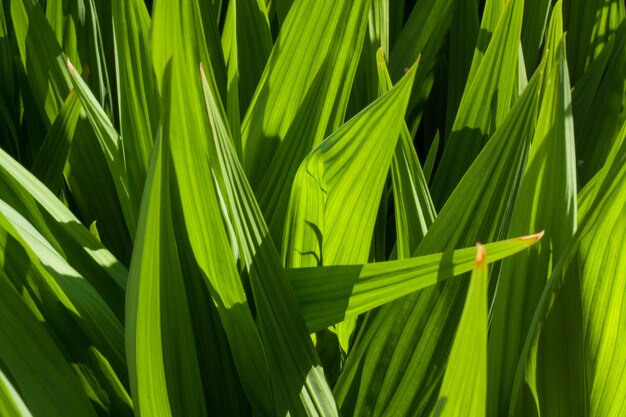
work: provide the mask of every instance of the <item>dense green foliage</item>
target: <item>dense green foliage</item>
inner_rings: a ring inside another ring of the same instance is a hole
[[[149,9],[142,0],[2,0],[0,11],[0,417],[66,417],[341,416],[614,417],[626,415],[626,76],[626,21],[624,0],[155,0]]]

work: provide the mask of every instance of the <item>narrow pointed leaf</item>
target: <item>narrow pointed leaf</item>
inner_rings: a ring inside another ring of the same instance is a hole
[[[261,336],[266,350],[271,374],[276,414],[315,415],[326,416],[338,415],[337,407],[306,330],[305,322],[301,317],[296,299],[289,284],[285,271],[254,196],[229,139],[229,130],[215,99],[215,92],[209,87],[213,84],[203,76],[206,107],[212,128],[216,157],[214,163],[219,169],[216,174],[216,186],[225,203],[222,210],[224,222],[231,223],[233,238],[233,255],[240,258],[249,274],[250,283],[257,311]],[[273,317],[290,317],[278,322]]]
[[[364,313],[409,294],[472,270],[475,256],[475,247],[455,251],[400,260],[349,266],[345,265],[288,269],[287,273],[308,328],[310,332],[318,331],[337,323],[349,317]],[[485,245],[490,254],[490,262],[494,262],[523,250],[537,242],[543,234],[529,236]]]
[[[443,368],[459,315],[458,301],[466,289],[460,280],[454,280],[388,304],[367,318],[335,389],[335,393],[345,414],[360,414],[367,408],[373,416],[389,413],[399,416],[430,412],[436,399],[436,389],[441,380]],[[488,143],[461,182],[430,228],[414,255],[426,255],[459,246],[473,244],[472,240],[491,241],[503,236],[510,220],[510,206],[517,193],[517,187],[534,127],[541,76],[539,72],[531,81],[502,126]]]
[[[438,417],[484,416],[486,412],[487,388],[487,368],[488,298],[488,282],[487,253],[485,247],[477,243],[475,260],[470,284],[464,306],[451,350],[434,415]]]
[[[546,236],[542,242],[528,252],[503,261],[498,280],[490,327],[489,356],[489,384],[490,388],[489,415],[494,416],[507,414],[516,367],[530,323],[544,287],[552,272],[552,267],[562,255],[576,228],[576,167],[573,125],[568,71],[563,39],[558,51],[558,59],[549,71],[527,169],[522,180],[519,198],[514,209],[509,235],[513,236],[539,229],[546,230]]]
[[[31,168],[31,172],[41,180],[53,193],[57,194],[60,190],[64,180],[63,173],[68,157],[76,126],[80,113],[81,107],[75,91],[72,91],[64,103],[44,140]]]
[[[140,202],[151,153],[159,115],[159,96],[149,46],[150,17],[143,1],[135,0],[113,0],[111,4],[112,22],[115,45],[115,57],[120,134],[123,139],[121,143],[125,158],[124,163],[128,178],[128,195],[131,200]]]

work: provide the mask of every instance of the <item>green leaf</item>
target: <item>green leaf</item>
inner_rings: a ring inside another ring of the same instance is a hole
[[[466,89],[460,103],[458,112],[452,128],[452,133],[445,143],[443,155],[431,187],[435,207],[442,206],[486,141],[496,129],[502,125],[504,119],[509,112],[517,81],[518,49],[522,23],[524,0],[512,0],[507,3],[496,28],[492,39],[475,73],[471,70]]]
[[[475,258],[475,247],[442,253],[400,260],[350,266],[345,265],[288,269],[287,273],[308,328],[311,333],[318,331],[351,317],[368,311],[409,294],[472,270]],[[492,263],[527,248],[541,238],[542,234],[529,236],[485,245],[490,254],[489,258]]]
[[[16,287],[25,291],[25,297],[30,298],[34,309],[40,311],[48,320],[49,326],[59,335],[65,335],[73,329],[76,345],[71,348],[78,353],[84,348],[81,344],[83,339],[100,351],[121,380],[126,381],[126,364],[122,326],[120,322],[91,284],[66,262],[43,237],[18,213],[4,202],[0,201],[0,227],[3,231],[2,242],[3,253],[2,266],[13,281]],[[72,346],[72,340],[62,339],[66,347]]]
[[[87,417],[97,416],[78,379],[67,361],[43,326],[23,302],[20,296],[10,283],[5,271],[0,271],[0,339],[4,342],[0,343],[0,356],[3,370],[12,380],[15,386],[32,413],[36,416],[64,417],[70,415],[79,415]]]
[[[50,190],[19,164],[0,149],[0,194],[3,200],[25,218],[66,261],[93,285],[119,319],[123,319],[124,303],[124,293],[127,271],[101,243],[97,241],[69,210],[52,194]]]
[[[265,3],[261,0],[234,0],[229,2],[225,26],[222,37],[222,44],[226,58],[229,82],[228,92],[230,97],[231,88],[235,88],[238,100],[237,115],[246,113],[272,50],[273,45]]]
[[[570,56],[569,63],[573,85],[577,84],[580,77],[585,73],[589,66],[605,46],[611,35],[615,33],[624,20],[625,16],[625,10],[624,3],[618,0],[590,0],[580,4],[569,1],[565,3],[564,13],[566,17],[568,35],[567,39]]]
[[[410,117],[409,121],[410,131],[414,134],[420,122],[425,103],[430,94],[434,79],[434,71],[439,60],[439,55],[450,29],[453,9],[453,0],[429,0],[417,2],[398,36],[397,40],[392,46],[392,50],[389,56],[389,71],[392,81],[396,82],[403,76],[405,69],[411,67],[416,60],[420,57],[420,65],[417,70],[407,112]]]
[[[397,258],[402,259],[410,257],[434,220],[436,215],[429,191],[427,181],[423,173],[406,124],[402,123],[400,135],[392,161],[391,172],[396,222],[396,233],[397,237],[396,244]],[[387,71],[383,55],[380,50],[377,56],[377,66],[381,93],[387,92],[391,87],[391,81]]]
[[[626,119],[626,114],[624,110],[626,82],[626,20],[616,32],[615,46],[613,50],[613,54],[609,59],[602,81],[596,91],[588,111],[584,114],[579,113],[577,133],[578,156],[580,160],[581,181],[584,185],[603,165],[620,129],[622,124]]]
[[[13,385],[0,369],[0,414],[7,417],[32,417],[32,415]]]
[[[202,62],[205,68],[210,68],[214,75],[222,102],[226,102],[227,76],[219,31],[217,26],[216,3],[196,0],[190,1],[175,0],[177,1],[157,1],[152,12],[152,24],[150,28],[151,55],[158,83],[161,88],[167,63],[174,54],[182,54],[193,63],[193,68],[197,67],[198,63]],[[184,39],[184,48],[179,47],[179,41]]]
[[[47,134],[35,159],[31,168],[31,172],[41,180],[53,193],[58,194],[64,181],[63,173],[74,137],[74,133],[81,109],[80,103],[77,98],[76,92],[72,91],[68,97]]]
[[[446,108],[446,122],[445,137],[449,137],[454,120],[466,86],[479,34],[478,5],[476,0],[458,0],[454,3],[453,18],[451,26],[456,29],[450,31],[449,52],[448,90]]]
[[[526,70],[530,73],[534,72],[541,58],[541,50],[544,40],[544,35],[547,28],[547,24],[551,9],[552,0],[525,0],[524,15],[523,21],[525,25],[522,27],[521,42],[526,66]]]
[[[605,164],[578,194],[578,206],[579,220],[584,218],[588,212],[592,209],[595,199],[606,176],[611,174],[611,169],[614,165],[614,162],[624,158],[624,152],[626,149],[623,144],[626,140],[626,122],[625,122],[613,146],[613,148],[607,158]]]
[[[459,315],[458,300],[463,295],[466,288],[460,280],[453,280],[439,286],[422,291],[389,304],[367,317],[336,387],[335,392],[343,413],[357,415],[368,409],[373,416],[388,413],[399,416],[430,412],[435,400],[436,389],[441,380],[443,368]],[[540,71],[532,80],[502,125],[487,144],[442,210],[415,252],[413,256],[430,254],[472,244],[477,240],[492,241],[502,237],[510,220],[510,207],[517,193],[517,187],[533,132],[537,109],[537,95],[540,90],[541,76]]]
[[[64,100],[69,94],[72,84],[62,51],[38,3],[27,0],[11,0],[12,21],[15,29],[16,40],[28,79],[28,85],[32,91],[34,103],[43,124],[47,127],[53,122]],[[88,121],[79,119],[65,172],[68,185],[83,217],[87,222],[98,219],[102,224],[103,239],[116,255],[123,259],[129,244],[127,227],[121,211],[115,187],[101,148],[92,145],[96,137]]]
[[[242,136],[244,155],[244,168],[261,207],[275,242],[280,248],[283,235],[283,228],[288,207],[290,190],[298,167],[312,149],[343,123],[350,91],[357,67],[366,27],[369,2],[364,0],[322,1],[307,0],[295,3],[280,33],[242,125]]]
[[[530,323],[544,287],[552,272],[552,268],[563,254],[576,229],[576,165],[573,123],[568,72],[565,50],[565,42],[561,35],[562,41],[558,49],[557,60],[546,73],[547,77],[539,116],[526,171],[521,183],[519,196],[514,209],[509,235],[515,236],[539,229],[546,230],[546,236],[542,242],[528,252],[503,261],[499,276],[492,313],[489,344],[489,415],[496,416],[507,414],[517,364]]]
[[[128,176],[124,163],[124,156],[119,135],[113,126],[110,120],[91,92],[69,60],[68,59],[67,64],[71,79],[77,91],[79,97],[98,139],[99,144],[105,157],[109,170],[114,182],[118,197],[131,238],[134,237],[136,228],[138,212],[139,210],[138,205],[139,201],[132,198],[129,193]]]
[[[426,182],[430,181],[431,176],[436,159],[438,151],[440,139],[439,131],[438,130],[429,149],[427,157],[425,162],[423,171]]]
[[[128,178],[128,198],[137,202],[134,209],[138,212],[151,153],[159,115],[159,95],[149,47],[150,17],[143,1],[135,0],[113,0],[110,5],[112,13],[112,23],[115,45],[115,57],[118,107],[120,122],[121,145],[124,151],[124,163]],[[134,230],[130,230],[131,236],[134,235]]]
[[[488,274],[486,248],[477,243],[474,267],[464,307],[452,346],[445,374],[439,394],[439,398],[435,407],[434,415],[440,417],[457,416],[484,416],[486,412],[487,392],[487,368],[488,300]]]
[[[58,43],[67,57],[79,67],[87,67],[91,70],[88,82],[90,88],[95,94],[101,106],[111,115],[113,111],[113,100],[107,65],[107,58],[105,54],[99,19],[105,16],[97,11],[94,0],[79,0],[69,3],[62,0],[47,0],[44,5],[47,19]]]
[[[201,378],[196,361],[196,353],[184,282],[174,232],[170,202],[170,164],[168,154],[163,155],[163,146],[157,141],[146,185],[137,236],[137,241],[133,255],[128,285],[126,335],[132,391],[137,414],[147,416],[205,416],[207,411],[202,392]],[[165,99],[170,98],[166,86],[163,93]],[[166,113],[164,125],[168,126],[168,117]]]
[[[305,266],[364,263],[367,259],[379,201],[398,137],[415,72],[414,67],[398,85],[348,122],[314,149],[301,165],[294,181],[286,223],[283,250],[283,259],[289,268]],[[365,172],[362,167],[370,167]]]
[[[249,275],[249,281],[255,303],[260,332],[268,360],[274,397],[274,413],[282,415],[287,412],[297,415],[337,415],[337,407],[314,350],[289,282],[266,224],[229,139],[229,130],[218,104],[212,82],[204,77],[205,101],[214,139],[209,153],[216,152],[211,164],[217,168],[215,183],[220,197],[224,203],[222,210],[223,219],[231,234],[233,255],[242,262]],[[290,318],[276,322],[275,317]]]

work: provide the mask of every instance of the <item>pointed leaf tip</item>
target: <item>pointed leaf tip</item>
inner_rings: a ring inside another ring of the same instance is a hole
[[[476,243],[476,251],[475,268],[479,268],[482,267],[485,262],[486,258],[486,251],[483,245],[479,243]]]
[[[545,231],[542,231],[535,234],[519,237],[518,239],[522,241],[532,240],[537,241],[541,239],[544,235]]]

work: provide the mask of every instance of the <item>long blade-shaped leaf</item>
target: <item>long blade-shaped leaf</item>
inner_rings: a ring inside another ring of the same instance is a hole
[[[569,415],[573,413],[593,416],[616,415],[624,411],[624,384],[621,377],[626,366],[626,357],[621,340],[624,336],[623,295],[626,282],[623,239],[626,225],[623,220],[626,207],[626,166],[624,162],[626,146],[622,143],[618,158],[610,162],[599,185],[600,189],[589,212],[582,220],[576,233],[545,289],[532,322],[517,371],[511,406],[510,414],[525,415],[529,412],[547,413],[551,415]]]
[[[295,415],[337,415],[337,407],[308,335],[294,295],[289,285],[286,274],[253,193],[231,145],[228,126],[221,114],[211,82],[204,79],[205,100],[213,134],[216,157],[213,162],[216,167],[216,185],[225,205],[222,212],[224,221],[232,227],[234,256],[240,258],[248,272],[257,312],[261,335],[268,358],[275,400],[275,414],[282,415],[288,412]],[[278,321],[274,317],[289,318]]]
[[[514,211],[509,234],[513,236],[540,228],[546,230],[546,238],[541,244],[528,252],[504,261],[500,272],[492,314],[489,347],[490,390],[489,415],[496,416],[507,413],[514,376],[519,356],[534,312],[544,287],[552,272],[552,267],[562,255],[576,228],[576,163],[569,80],[563,40],[559,49],[558,60],[549,72],[537,126],[529,158],[528,166],[521,184],[520,195]]]
[[[32,166],[31,171],[55,194],[59,192],[63,183],[63,173],[69,153],[81,107],[75,91],[72,91],[65,102],[47,134],[35,159]]]
[[[400,260],[360,265],[346,265],[289,269],[287,273],[310,333],[319,331],[350,317],[367,312],[404,296],[453,277],[471,271],[475,256],[475,247],[455,251]],[[544,234],[540,234],[484,245],[490,254],[491,263],[523,250],[537,242]]]
[[[396,247],[398,258],[402,259],[410,257],[434,220],[436,216],[435,210],[430,195],[427,181],[422,170],[407,126],[403,122],[400,132],[400,137],[392,161],[391,172],[396,220]],[[383,55],[380,50],[377,56],[377,68],[381,92],[387,92],[391,87],[391,81],[387,71]]]
[[[276,244],[280,246],[283,236],[283,228],[289,202],[289,193],[299,165],[313,148],[343,123],[352,83],[357,67],[367,22],[368,1],[363,0],[321,1],[306,0],[295,3],[276,43],[242,126],[242,136],[244,151],[244,166]],[[293,62],[299,62],[295,68]]]
[[[457,280],[448,282],[440,287],[426,290],[387,305],[367,319],[335,389],[343,413],[360,414],[367,408],[374,415],[393,413],[398,416],[429,412],[435,400],[436,391],[459,314],[457,300],[464,294],[465,286]],[[510,220],[510,207],[517,193],[517,187],[534,127],[541,74],[536,74],[502,126],[488,143],[461,182],[417,249],[414,255],[423,255],[474,243],[468,240],[490,241],[502,236]],[[433,369],[439,370],[433,375]]]
[[[474,267],[463,311],[451,350],[434,415],[438,417],[483,416],[486,412],[487,388],[487,349],[488,315],[487,311],[488,297],[488,281],[487,254],[483,245],[477,244]]]
[[[120,134],[123,139],[121,145],[124,149],[125,165],[128,178],[129,198],[137,202],[136,210],[138,214],[138,204],[141,198],[159,116],[159,96],[149,48],[148,38],[150,25],[150,17],[143,1],[135,0],[113,0],[111,4],[112,20],[115,49],[117,84],[117,94],[120,123]]]

